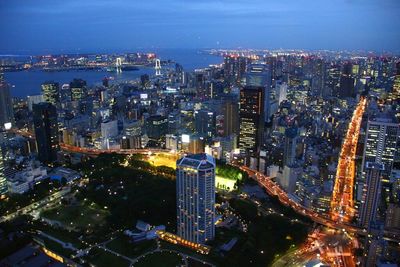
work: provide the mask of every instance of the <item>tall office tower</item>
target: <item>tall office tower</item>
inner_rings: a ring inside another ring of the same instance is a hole
[[[317,96],[321,96],[323,92],[325,81],[325,63],[323,59],[317,58],[312,61],[312,81],[311,90],[313,94]]]
[[[246,69],[247,65],[251,63],[251,59],[247,57],[243,57],[236,55],[229,55],[225,57],[224,58],[224,76],[230,80],[232,81],[239,82],[243,77],[246,71]]]
[[[196,96],[198,96],[200,98],[205,98],[207,94],[206,91],[206,82],[205,84],[206,78],[205,73],[201,71],[193,73],[195,76],[194,83],[196,90]]]
[[[323,91],[322,94],[323,97],[328,97],[333,95],[336,96],[338,90],[338,86],[340,79],[340,67],[334,64],[329,64],[331,65],[326,66],[326,75],[325,86]]]
[[[384,166],[384,170],[383,174],[385,177],[389,177],[392,170],[395,154],[397,150],[398,137],[400,133],[400,126],[393,118],[389,117],[378,116],[369,120],[367,126],[366,138],[365,143],[363,157],[363,168],[366,162],[371,162],[382,163]]]
[[[359,216],[359,222],[360,226],[368,229],[371,225],[376,219],[377,211],[380,198],[381,190],[381,181],[382,171],[384,170],[384,166],[382,163],[370,162],[366,162],[365,170],[366,176],[364,187],[364,193],[363,198],[361,202],[361,208]]]
[[[33,119],[36,139],[38,151],[38,159],[42,162],[47,164],[54,162],[57,158],[57,151],[59,150],[58,131],[57,112],[55,107],[52,104],[45,102],[33,105]]]
[[[70,84],[71,98],[72,101],[77,101],[81,100],[86,97],[86,81],[85,81],[81,79],[74,79]]]
[[[252,156],[256,155],[259,150],[262,143],[262,135],[264,131],[264,100],[265,88],[262,86],[245,86],[240,89],[240,97],[239,120],[240,129],[239,132],[239,148],[242,153]]]
[[[283,166],[292,166],[295,162],[296,148],[298,136],[298,130],[295,126],[291,128],[287,128],[285,131],[284,145],[283,162]]]
[[[278,104],[279,106],[282,102],[287,100],[287,84],[285,83],[277,82],[276,86],[277,90],[278,98]]]
[[[246,86],[263,87],[264,89],[264,118],[265,122],[269,122],[271,114],[270,113],[271,107],[270,103],[271,97],[271,89],[272,83],[271,72],[268,65],[264,64],[252,64],[248,66],[248,71],[246,77]]]
[[[204,136],[211,137],[215,134],[215,131],[216,117],[214,112],[207,110],[197,110],[199,111],[195,111],[194,115],[195,119],[195,129],[197,133]]]
[[[226,99],[224,103],[223,111],[224,119],[224,136],[229,136],[233,134],[239,135],[239,109],[238,100],[236,99]]]
[[[5,128],[5,124],[8,123],[14,123],[14,116],[12,100],[9,86],[5,81],[2,74],[0,72],[0,129]]]
[[[59,83],[52,81],[47,81],[41,85],[43,97],[45,102],[52,103],[50,104],[56,105],[59,101],[60,96],[59,87]]]
[[[354,85],[355,81],[354,77],[352,75],[352,64],[350,63],[345,63],[343,66],[342,72],[340,78],[340,83],[339,90],[336,95],[336,97],[340,98],[355,97],[356,95],[355,89]]]
[[[177,215],[177,231],[179,236],[186,240],[193,242],[202,244],[213,239],[215,235],[215,227],[214,223],[215,211],[215,168],[216,166],[214,158],[207,154],[204,153],[185,156],[177,161],[177,166],[176,173],[177,177],[176,181]]]

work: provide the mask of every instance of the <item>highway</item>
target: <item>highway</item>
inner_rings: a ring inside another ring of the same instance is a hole
[[[359,103],[354,111],[344,140],[342,146],[337,169],[333,193],[332,192],[331,207],[331,218],[335,221],[339,220],[343,222],[350,222],[354,216],[355,211],[354,206],[354,190],[356,170],[355,169],[355,162],[356,152],[359,136],[362,119],[366,106],[367,102],[366,98],[361,98]]]

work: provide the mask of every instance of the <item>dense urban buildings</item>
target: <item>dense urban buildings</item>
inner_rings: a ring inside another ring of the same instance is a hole
[[[124,236],[100,235],[105,238],[128,239],[127,247],[159,240],[161,248],[166,250],[164,242],[205,255],[210,262],[244,259],[240,266],[265,265],[268,253],[281,254],[283,259],[291,257],[290,246],[296,244],[296,256],[303,265],[316,260],[334,266],[346,261],[346,265],[369,261],[397,263],[400,254],[397,240],[400,229],[400,195],[399,112],[397,94],[399,57],[392,55],[374,56],[363,52],[235,50],[202,50],[203,55],[219,59],[220,63],[189,70],[173,60],[161,60],[155,53],[127,53],[39,56],[26,59],[25,64],[7,60],[3,70],[26,68],[25,73],[41,73],[46,77],[40,82],[36,92],[25,98],[11,98],[9,81],[2,80],[3,99],[9,106],[4,122],[15,122],[6,126],[0,139],[3,150],[3,166],[0,170],[0,189],[5,200],[35,197],[43,192],[62,195],[64,201],[51,203],[47,209],[39,205],[26,213],[49,222],[72,209],[80,209],[78,215],[93,210],[84,206],[93,203],[99,215],[112,214],[101,222]],[[299,244],[294,233],[276,239],[274,232],[289,231],[298,225],[307,229]],[[88,244],[97,248],[92,242],[91,229],[84,228],[80,233]],[[74,218],[60,224],[67,232],[80,222]],[[47,77],[51,70],[69,77],[62,80]],[[71,248],[78,262],[88,258]],[[50,215],[46,211],[60,206],[66,209]],[[59,184],[57,193],[42,188]],[[108,249],[132,259],[116,249],[110,241]],[[280,209],[281,205],[292,207],[292,214]],[[263,220],[279,220],[283,221],[263,225]],[[264,194],[272,195],[271,201],[265,201]],[[287,245],[270,247],[276,242],[282,242]],[[238,253],[247,247],[252,247],[247,253]],[[141,188],[128,193],[130,186]],[[86,226],[97,221],[91,217]],[[336,249],[330,240],[338,240]],[[262,234],[272,228],[274,233]],[[0,220],[11,220],[8,215]]]

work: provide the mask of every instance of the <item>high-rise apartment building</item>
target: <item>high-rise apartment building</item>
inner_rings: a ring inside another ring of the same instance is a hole
[[[215,211],[215,169],[216,165],[213,157],[207,154],[197,154],[185,156],[177,161],[176,180],[177,216],[177,231],[179,236],[186,240],[193,242],[202,244],[213,239],[215,235],[215,227],[214,223]]]
[[[57,114],[56,107],[51,104],[46,102],[41,103],[33,105],[33,119],[36,139],[38,152],[38,159],[42,162],[47,164],[53,162],[57,159],[57,152],[59,149],[58,131],[58,127]]]

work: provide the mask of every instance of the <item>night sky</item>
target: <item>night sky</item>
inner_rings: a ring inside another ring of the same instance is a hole
[[[400,0],[228,0],[214,1],[204,0],[200,1],[156,0],[64,0],[0,0],[0,54],[15,54],[71,52],[130,51],[137,49],[170,48],[284,48],[350,50],[400,51]]]

